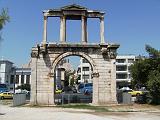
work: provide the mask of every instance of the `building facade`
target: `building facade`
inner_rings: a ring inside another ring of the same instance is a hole
[[[13,72],[13,63],[11,61],[5,60],[0,60],[0,83],[5,84],[10,84],[10,79],[11,75]]]
[[[116,77],[117,87],[120,88],[126,86],[130,86],[131,82],[131,78],[130,67],[137,59],[138,58],[134,55],[118,55],[116,58]]]
[[[92,74],[91,66],[87,60],[81,57],[80,59],[80,63],[78,67],[77,74],[79,79],[78,80],[79,83],[92,83],[92,78],[91,74]]]
[[[134,64],[135,61],[139,59],[134,55],[118,55],[116,58],[116,77],[117,87],[122,87],[130,85],[131,81],[131,78],[130,67],[133,63]],[[81,58],[80,61],[80,65],[78,67],[77,73],[79,77],[79,81],[78,82],[84,83],[86,82],[90,82],[88,83],[92,82],[92,77],[91,72],[92,74],[91,67],[88,61],[83,58]]]
[[[31,82],[31,68],[26,68],[20,67],[22,68],[15,68],[15,73],[12,78],[13,78],[15,78],[14,79],[13,79],[11,79],[12,83],[11,81],[13,87],[13,84],[15,84],[15,88],[24,84],[30,84]],[[15,83],[14,80],[15,79]]]
[[[55,85],[56,89],[60,89],[64,88],[65,77],[65,73],[68,72],[72,72],[70,73],[74,72],[74,70],[72,66],[69,62],[69,59],[62,59],[57,65],[55,70],[56,72],[54,73],[56,73],[55,77],[57,78],[55,78],[56,86]]]
[[[31,68],[29,66],[25,66],[24,68],[24,66],[19,68],[14,66],[14,65],[11,61],[7,60],[0,60],[0,83],[5,84],[8,86],[8,90],[12,90],[17,87],[23,84],[30,84],[31,82]]]

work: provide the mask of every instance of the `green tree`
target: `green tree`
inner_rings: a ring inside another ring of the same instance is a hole
[[[144,85],[146,86],[147,84],[148,79],[149,81],[148,77],[149,73],[154,70],[160,70],[160,63],[159,65],[160,58],[156,58],[158,59],[150,59],[140,60],[134,63],[131,67],[131,75],[133,80],[132,83],[133,86]]]
[[[146,86],[150,93],[153,99],[153,103],[158,104],[160,104],[160,73],[160,51],[155,49],[148,45],[146,45],[146,50],[148,53],[150,57],[151,58],[144,59],[138,60],[140,61],[135,62],[135,64],[131,66],[131,75],[133,80],[132,81],[132,86],[138,88],[142,86]]]
[[[68,85],[73,86],[74,82],[74,77],[75,71],[71,72],[72,71],[65,71],[65,77],[64,86],[70,86]]]
[[[149,45],[146,45],[145,48],[148,53],[151,59],[152,58],[160,58],[160,51],[158,50],[157,50]]]
[[[0,14],[0,31],[5,27],[3,26],[7,23],[5,22],[9,22],[10,18],[8,14],[8,9],[2,9],[1,13]],[[2,40],[1,34],[0,36],[0,40]]]
[[[30,91],[30,84],[22,84],[21,86],[17,86],[16,89],[18,89]]]
[[[153,99],[152,103],[156,104],[160,104],[160,72],[155,70],[156,71],[153,71],[149,74],[148,79],[149,79],[147,83],[147,87],[150,92],[150,93],[153,98]]]

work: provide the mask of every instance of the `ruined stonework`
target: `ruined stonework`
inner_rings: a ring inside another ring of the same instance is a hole
[[[103,27],[104,22],[101,23],[101,36],[101,40],[100,44],[90,44],[87,39],[86,20],[87,17],[100,18],[100,21],[103,21],[104,13],[95,11],[89,12],[89,10],[83,7],[76,5],[71,5],[69,6],[65,6],[58,10],[52,10],[44,12],[44,36],[42,44],[38,44],[37,46],[32,48],[31,56],[32,60],[31,64],[32,68],[31,77],[31,102],[29,102],[33,105],[54,105],[54,83],[55,68],[59,61],[61,61],[64,57],[71,56],[79,56],[84,58],[88,60],[91,65],[92,69],[93,85],[93,97],[92,104],[97,105],[115,103],[117,103],[116,96],[116,74],[115,65],[116,51],[119,46],[120,45],[114,44],[105,43],[104,38],[104,25]],[[82,39],[81,44],[67,44],[65,37],[66,28],[64,21],[68,19],[78,19],[82,20]],[[47,35],[46,24],[46,19],[49,17],[54,17],[57,16],[62,18],[60,30],[60,43],[55,44],[46,42]]]

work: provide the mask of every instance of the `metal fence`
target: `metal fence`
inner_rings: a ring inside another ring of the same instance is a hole
[[[55,97],[55,103],[58,104],[62,104],[77,103],[91,103],[92,101],[92,94],[87,95],[79,93],[72,93],[74,94],[70,93],[66,94],[67,93],[63,94],[64,93],[60,94],[56,94]]]

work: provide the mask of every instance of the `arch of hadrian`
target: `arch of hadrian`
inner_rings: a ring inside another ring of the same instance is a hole
[[[84,58],[88,60],[91,65],[93,73],[92,72],[93,82],[93,97],[92,104],[97,105],[104,104],[117,103],[116,96],[116,78],[115,65],[116,51],[119,46],[118,44],[113,44],[105,43],[104,36],[104,13],[96,10],[89,10],[86,8],[78,5],[72,4],[74,5],[65,6],[59,9],[51,9],[43,11],[44,19],[44,26],[43,39],[42,43],[37,45],[37,46],[32,48],[31,57],[32,60],[31,65],[31,71],[32,69],[31,76],[31,105],[54,105],[54,82],[55,68],[58,62],[65,57],[70,56],[79,56]],[[81,20],[82,34],[81,43],[73,44],[67,44],[66,37],[66,20]],[[47,19],[50,17],[60,17],[60,43],[47,43]],[[92,44],[88,43],[87,36],[87,18],[96,18],[100,19],[100,44]]]

